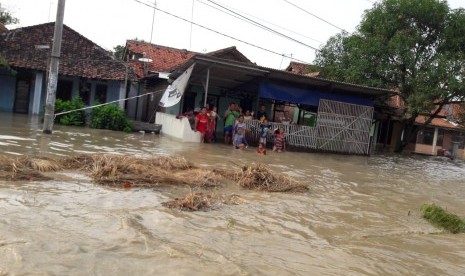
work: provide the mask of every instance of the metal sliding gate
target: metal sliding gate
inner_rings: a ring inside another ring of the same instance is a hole
[[[316,144],[317,150],[366,155],[369,153],[370,138],[370,129],[372,124],[373,112],[373,107],[320,99],[318,110]]]

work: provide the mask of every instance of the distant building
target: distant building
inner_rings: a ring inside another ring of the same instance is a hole
[[[46,93],[46,83],[54,30],[54,22],[0,32],[0,53],[12,69],[16,71],[16,75],[0,71],[0,111],[29,114],[40,114],[44,112]],[[130,81],[136,79],[124,62],[115,59],[107,51],[67,26],[65,24],[63,31],[58,83],[56,96],[58,99],[69,100],[79,95],[87,106],[97,101],[102,103],[125,98],[130,86]],[[124,101],[119,104],[124,108]]]
[[[287,68],[284,70],[286,71],[298,74],[303,75],[314,77],[318,77],[320,74],[317,66],[309,64],[301,63],[293,61],[291,61]]]
[[[436,156],[443,156],[447,151],[451,151],[455,142],[458,146],[457,157],[465,159],[465,127],[463,124],[463,119],[465,115],[464,103],[454,103],[445,105],[436,117],[426,126],[422,126],[429,118],[428,114],[419,115],[415,120],[415,124],[418,131],[416,135],[405,148],[404,151],[414,153]],[[397,146],[398,138],[402,136],[402,126],[400,122],[402,119],[402,111],[405,107],[405,104],[399,95],[392,96],[389,102],[390,112],[385,112],[385,117],[380,124],[377,139],[377,147],[379,151],[391,151]],[[433,114],[435,110],[430,113]]]
[[[136,114],[133,119],[150,122],[154,122],[156,110],[161,111],[166,111],[165,108],[159,109],[158,105],[161,95],[169,84],[167,80],[170,73],[177,69],[194,56],[199,56],[213,57],[240,62],[247,64],[254,64],[233,46],[204,54],[196,52],[159,45],[153,44],[147,42],[134,40],[127,40],[123,58],[131,67],[137,75],[141,84],[140,90],[131,92],[130,96],[140,95],[144,93],[153,93],[148,96],[128,101],[127,108],[128,114]],[[201,107],[200,99],[195,99],[197,94],[189,90],[184,94],[183,105],[185,108],[176,107],[168,110],[168,112],[177,113],[188,108]],[[218,103],[209,101],[210,105],[217,105]]]

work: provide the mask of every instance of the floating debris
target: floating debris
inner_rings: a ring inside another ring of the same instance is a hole
[[[140,187],[147,188],[158,187],[164,185],[171,185],[207,188],[214,187],[233,182],[238,183],[240,187],[252,190],[275,192],[308,192],[308,186],[286,175],[275,172],[263,164],[252,164],[235,170],[201,168],[197,167],[182,157],[168,157],[164,156],[148,158],[139,158],[128,156],[102,154],[104,155],[80,155],[72,157],[60,158],[37,157],[33,158],[24,157],[15,159],[0,155],[0,179],[11,180],[46,180],[51,179],[40,172],[46,172],[64,170],[75,170],[87,172],[97,184],[128,189]]]
[[[173,209],[178,209],[184,211],[206,211],[218,208],[221,204],[230,205],[237,205],[245,201],[242,198],[235,194],[229,195],[216,195],[212,193],[194,192],[192,191],[182,198],[176,198],[173,200],[167,202],[163,202],[162,205],[165,207]]]
[[[18,180],[34,181],[39,180],[51,180],[51,178],[43,175],[39,172],[49,171],[59,169],[52,161],[45,159],[39,159],[17,158],[11,158],[4,156],[0,156],[0,179],[13,181]]]
[[[435,226],[443,228],[448,231],[455,234],[458,233],[465,232],[465,220],[457,215],[449,213],[441,207],[434,204],[424,204],[421,209],[423,217]]]
[[[289,176],[279,173],[274,172],[268,167],[262,164],[256,164],[254,163],[250,165],[242,167],[242,172],[238,178],[238,183],[241,187],[252,190],[256,190],[272,192],[304,192],[308,191],[308,186],[304,184],[297,181]]]

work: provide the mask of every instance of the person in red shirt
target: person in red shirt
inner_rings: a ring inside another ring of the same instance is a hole
[[[207,133],[209,130],[209,117],[207,114],[207,108],[205,107],[203,107],[200,113],[196,115],[196,118],[194,131],[199,131],[201,134],[201,142],[205,142],[205,137]]]
[[[257,153],[259,154],[266,155],[266,148],[265,148],[263,143],[259,143],[259,146],[256,150]]]
[[[286,144],[284,131],[285,131],[283,127],[282,126],[279,130],[279,133],[275,134],[275,144],[273,148],[273,151],[280,152],[282,152],[286,150]]]

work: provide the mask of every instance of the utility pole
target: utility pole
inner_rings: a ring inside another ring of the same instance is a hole
[[[58,78],[59,67],[59,63],[61,48],[61,44],[63,28],[63,24],[65,4],[65,0],[59,0],[58,3],[56,19],[54,33],[52,51],[50,63],[50,67],[48,80],[47,87],[47,93],[45,111],[43,130],[43,133],[47,134],[51,134],[53,126],[54,118],[54,109],[56,94]]]

